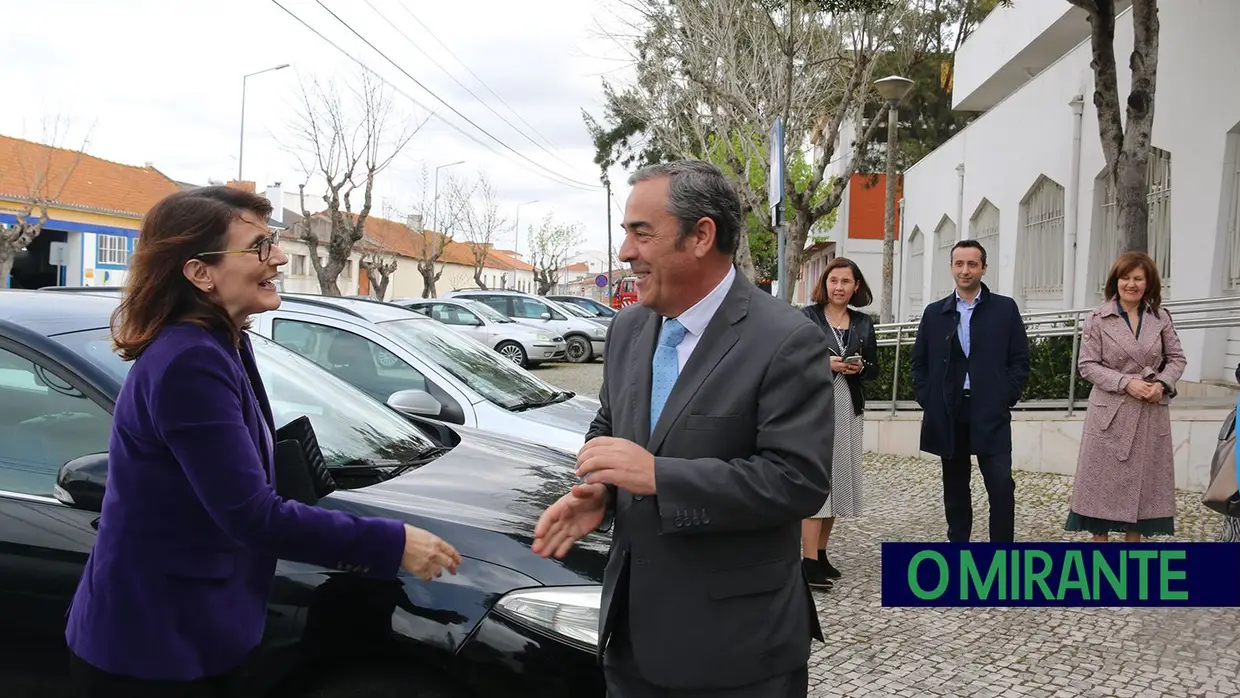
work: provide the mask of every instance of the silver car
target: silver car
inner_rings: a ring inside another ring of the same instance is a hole
[[[555,302],[542,297],[513,291],[491,290],[456,290],[445,294],[445,298],[470,299],[482,302],[499,312],[520,323],[563,336],[566,342],[567,360],[573,363],[586,363],[603,356],[608,328],[568,311]]]
[[[455,330],[491,347],[502,356],[523,367],[530,367],[546,361],[562,360],[566,355],[566,344],[564,338],[549,331],[539,330],[517,322],[482,303],[467,299],[393,299],[390,303],[411,309],[451,327]]]
[[[575,307],[586,311],[587,316],[604,325],[610,325],[612,318],[616,315],[617,311],[603,303],[588,297],[568,295],[550,295],[546,297],[566,307]]]
[[[584,444],[584,436],[599,407],[599,401],[557,389],[473,339],[414,311],[379,301],[285,294],[279,309],[252,316],[252,330],[312,360],[369,395],[399,411],[531,441],[576,454]]]

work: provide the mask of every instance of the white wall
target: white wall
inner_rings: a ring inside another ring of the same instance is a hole
[[[994,291],[1013,294],[1020,202],[1042,173],[1067,188],[1071,180],[1073,114],[1068,102],[1076,95],[1085,95],[1079,177],[1075,274],[1068,282],[1075,290],[1076,307],[1095,305],[1096,299],[1088,286],[1090,229],[1093,220],[1094,182],[1104,165],[1092,100],[1093,81],[1087,40],[907,171],[905,231],[918,225],[924,233],[934,230],[945,213],[955,218],[957,189],[956,165],[965,164],[963,210],[970,216],[984,196],[1000,209],[1000,256],[990,261],[987,282]],[[1153,145],[1171,152],[1174,183],[1171,208],[1173,297],[1184,299],[1221,294],[1224,231],[1232,202],[1232,177],[1236,150],[1228,151],[1228,135],[1240,122],[1240,89],[1235,89],[1235,67],[1240,61],[1240,47],[1233,35],[1240,22],[1240,3],[1205,0],[1180,0],[1160,6],[1160,50]],[[1222,379],[1227,333],[1191,331],[1181,334],[1189,359],[1186,380]],[[1122,101],[1130,86],[1126,60],[1132,49],[1132,24],[1130,11],[1118,17],[1115,43]],[[948,263],[934,255],[927,235],[923,294],[929,294],[933,265]]]

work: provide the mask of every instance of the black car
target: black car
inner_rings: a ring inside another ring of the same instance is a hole
[[[481,696],[603,696],[604,688],[596,650],[601,582],[608,542],[601,534],[589,536],[563,560],[542,559],[530,550],[532,528],[542,510],[576,481],[570,456],[545,447],[396,413],[303,358],[259,336],[251,336],[278,426],[308,414],[339,488],[317,506],[401,519],[454,543],[464,559],[458,574],[427,583],[408,575],[387,583],[307,564],[280,561],[269,604],[267,628],[253,678],[266,696],[392,696],[430,698]],[[0,291],[0,620],[0,696],[62,694],[66,675],[65,615],[93,541],[103,487],[113,405],[129,366],[113,352],[106,327],[117,298],[83,294]]]

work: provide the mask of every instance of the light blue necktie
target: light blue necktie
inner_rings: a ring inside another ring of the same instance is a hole
[[[650,429],[652,433],[665,403],[676,382],[679,371],[677,347],[684,339],[687,330],[677,319],[667,319],[663,324],[658,345],[653,356],[650,414]]]

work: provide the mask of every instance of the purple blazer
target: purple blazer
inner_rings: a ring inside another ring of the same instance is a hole
[[[225,673],[241,665],[262,638],[268,596],[278,558],[394,578],[398,573],[405,541],[401,522],[361,517],[281,499],[274,491],[273,419],[247,336],[238,351],[225,335],[182,323],[166,328],[134,363],[117,400],[109,449],[109,473],[96,542],[86,565],[68,615],[66,636],[69,648],[88,663],[108,672],[149,680],[188,680]]]

